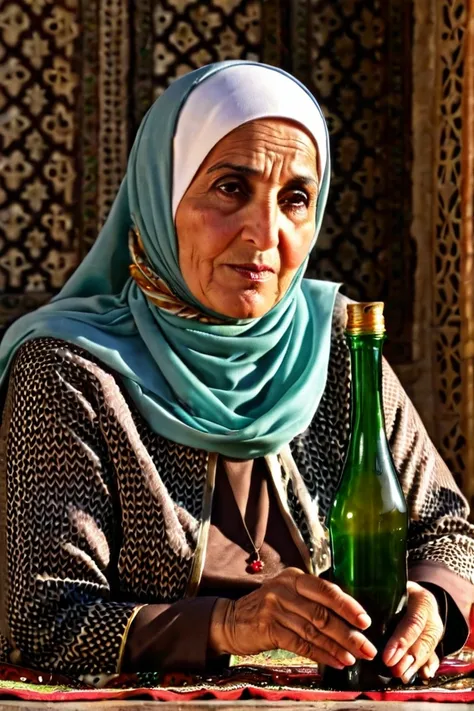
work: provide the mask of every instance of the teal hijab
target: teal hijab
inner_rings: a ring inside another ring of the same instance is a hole
[[[229,319],[220,324],[190,321],[153,306],[129,274],[128,234],[133,223],[138,228],[151,266],[181,300],[206,313],[189,291],[179,269],[177,240],[171,206],[173,141],[180,112],[190,94],[210,76],[242,62],[227,62],[204,67],[176,80],[152,106],[141,125],[132,149],[126,174],[108,218],[92,250],[62,290],[49,304],[13,323],[0,345],[0,374],[4,381],[17,348],[31,338],[54,337],[80,346],[117,373],[143,416],[155,432],[176,442],[231,457],[247,459],[276,452],[310,425],[325,387],[329,357],[332,314],[338,285],[303,278],[307,260],[300,268],[284,298],[264,317],[242,321]],[[329,187],[330,166],[328,157],[321,181],[313,245],[320,227]],[[271,72],[284,73],[278,69],[268,67]],[[326,151],[330,154],[326,129]]]

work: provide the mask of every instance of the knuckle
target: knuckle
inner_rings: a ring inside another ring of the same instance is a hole
[[[276,576],[276,579],[280,579],[286,582],[290,580],[295,584],[297,580],[300,575],[304,575],[303,571],[297,569],[293,567],[285,569]]]
[[[349,631],[347,635],[347,643],[351,648],[359,650],[364,646],[365,642],[365,638],[361,634],[356,631]]]
[[[439,638],[437,633],[433,630],[429,630],[425,632],[422,638],[422,646],[430,653],[436,648]]]
[[[411,616],[410,623],[410,632],[420,635],[423,631],[425,627],[425,618],[423,614],[418,611],[414,611]]]
[[[412,654],[418,664],[424,664],[428,659],[433,651],[433,647],[427,640],[423,639],[418,646],[416,650],[412,650]]]
[[[293,566],[284,569],[279,575],[282,576],[292,576],[296,575],[297,576],[302,574],[304,575],[303,571]]]
[[[334,583],[328,583],[327,581],[323,581],[325,584],[323,589],[325,594],[329,599],[334,600],[339,600],[342,594],[342,589]]]
[[[340,587],[333,585],[331,585],[327,592],[328,599],[330,608],[339,613],[343,613],[346,605],[348,597]]]
[[[313,643],[321,637],[321,636],[314,626],[310,621],[306,621],[303,626],[303,636],[306,641]]]
[[[324,630],[327,626],[330,620],[330,615],[329,611],[325,606],[316,604],[314,607],[312,617],[312,622],[315,627],[320,630]]]
[[[440,640],[444,633],[444,625],[443,621],[439,615],[437,615],[437,617],[430,623],[430,627],[432,627],[434,631],[434,633],[438,635],[438,636]]]
[[[334,587],[333,584],[319,577],[314,577],[314,586],[318,593],[327,596],[331,596],[331,589]]]
[[[438,608],[438,603],[436,597],[431,591],[424,588],[424,601],[427,606],[432,607],[436,609]]]
[[[294,594],[299,595],[303,594],[307,578],[307,575],[300,570],[291,568],[291,576],[288,577],[288,583],[290,587]]]
[[[313,651],[313,647],[311,643],[306,640],[300,639],[296,647],[296,653],[301,656],[306,657],[311,657]]]
[[[273,610],[277,607],[277,603],[278,597],[274,591],[272,590],[266,590],[264,596],[264,603],[265,607],[269,610]]]

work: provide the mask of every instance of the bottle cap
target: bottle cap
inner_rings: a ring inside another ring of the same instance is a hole
[[[358,303],[348,304],[347,309],[347,319],[346,332],[351,335],[381,335],[385,334],[385,325],[383,312],[384,306],[384,302],[369,302],[367,303]]]

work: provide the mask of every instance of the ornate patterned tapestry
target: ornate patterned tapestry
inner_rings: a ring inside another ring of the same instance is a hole
[[[472,144],[472,88],[468,93],[469,71],[467,7],[472,0],[338,0],[133,0],[3,0],[0,6],[0,326],[49,299],[58,290],[94,242],[118,188],[136,127],[149,105],[176,77],[207,62],[238,57],[265,61],[291,70],[314,92],[324,108],[332,136],[333,182],[326,218],[310,270],[313,275],[345,282],[345,292],[355,299],[385,299],[390,340],[386,350],[447,461],[471,497],[474,493],[474,482],[465,476],[467,462],[474,472],[474,348],[472,299],[467,224],[472,224],[472,187],[461,181],[467,153],[460,145]]]
[[[424,371],[419,379],[417,395],[432,412],[432,431],[438,447],[469,498],[474,504],[474,347],[473,245],[474,109],[474,6],[463,0],[441,0],[437,3],[423,0],[415,4],[414,81],[414,139],[413,184],[413,232],[420,257],[417,270],[418,318],[416,331],[420,361]]]
[[[435,350],[434,379],[438,397],[438,435],[441,447],[452,470],[462,476],[465,472],[465,439],[462,432],[459,411],[462,399],[461,356],[461,298],[462,202],[461,198],[463,109],[459,91],[464,79],[464,53],[461,49],[466,25],[465,2],[445,0],[438,5],[437,27],[446,41],[437,43],[441,56],[441,63],[436,76],[436,84],[441,112],[436,126],[435,157],[436,176],[434,234],[433,346]]]
[[[78,131],[80,67],[77,60],[79,31],[77,3],[73,0],[53,3],[49,0],[31,0],[25,3],[3,2],[0,6],[0,108],[1,112],[0,137],[2,143],[0,181],[0,289],[3,293],[0,302],[0,319],[4,322],[48,299],[51,293],[58,290],[79,259],[77,245],[80,233],[78,222],[77,196],[79,191]]]

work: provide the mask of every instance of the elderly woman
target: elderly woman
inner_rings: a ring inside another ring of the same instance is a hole
[[[328,567],[321,527],[340,473],[349,434],[350,365],[343,335],[345,302],[336,285],[302,278],[323,217],[330,176],[327,129],[318,105],[304,87],[283,71],[254,63],[230,62],[202,68],[177,80],[151,108],[138,132],[125,178],[110,215],[92,251],[53,303],[16,323],[5,337],[0,355],[6,386],[3,425],[2,493],[3,609],[3,660],[72,673],[188,668],[203,669],[228,655],[282,648],[341,669],[359,659],[372,659],[377,652],[364,633],[371,623],[363,607],[320,574]],[[468,507],[391,370],[385,367],[384,390],[388,435],[410,510],[408,607],[383,656],[395,676],[407,680],[417,668],[427,677],[437,669],[439,653],[459,649],[466,639],[466,620],[474,589],[474,529],[466,521]]]

